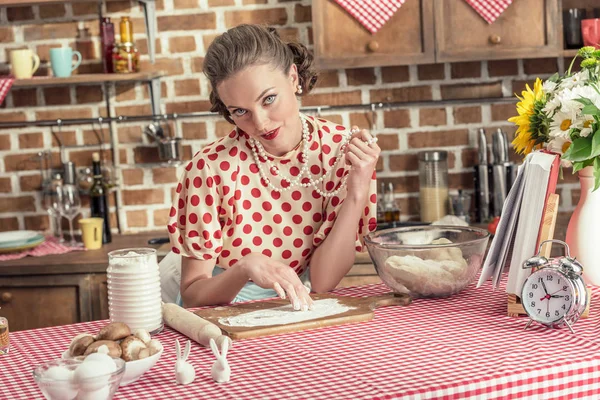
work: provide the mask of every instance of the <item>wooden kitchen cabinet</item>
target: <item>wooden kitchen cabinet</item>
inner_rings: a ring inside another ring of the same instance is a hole
[[[434,10],[435,20],[436,62],[528,58],[552,57],[562,53],[561,41],[559,36],[561,23],[558,0],[524,0],[514,1],[496,20],[493,24],[489,24],[468,4],[463,0],[436,0]]]
[[[11,332],[15,331],[67,324],[98,319],[91,309],[95,300],[92,294],[94,282],[94,274],[66,274],[64,275],[49,275],[6,277],[0,277],[0,314],[8,319]]]
[[[345,68],[426,63],[434,62],[433,0],[412,0],[405,3],[376,34],[372,34],[367,30],[347,12],[331,0],[313,0],[312,7],[313,32],[315,60],[318,68],[325,69]]]
[[[488,24],[465,0],[408,0],[374,36],[333,0],[313,0],[312,8],[314,48],[315,61],[318,68],[325,69],[366,67],[482,60],[555,57],[562,55],[562,18],[559,8],[559,0],[515,0],[492,24]]]

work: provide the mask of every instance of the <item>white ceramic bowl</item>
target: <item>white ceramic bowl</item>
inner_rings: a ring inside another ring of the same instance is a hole
[[[154,366],[160,358],[163,352],[162,347],[159,352],[149,357],[140,360],[125,362],[125,372],[123,375],[119,386],[124,386],[137,381],[140,377]],[[63,353],[61,358],[65,360],[69,360],[74,359],[69,355],[69,351],[68,349]]]

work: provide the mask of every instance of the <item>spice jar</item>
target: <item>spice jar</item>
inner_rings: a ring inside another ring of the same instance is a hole
[[[134,248],[111,251],[108,255],[110,261],[107,270],[108,301],[109,305],[109,315],[111,322],[122,322],[127,324],[131,330],[143,329],[153,334],[159,333],[163,328],[159,268],[155,249],[147,248]]]
[[[132,23],[128,17],[122,17],[120,23],[120,43],[116,44],[113,50],[113,68],[115,73],[130,73],[139,72],[139,53],[133,42],[133,30]]]
[[[447,155],[447,151],[427,151],[419,153],[419,180],[420,188],[419,193],[420,213],[421,221],[426,222],[432,222],[442,218],[447,214],[448,194],[448,176]]]

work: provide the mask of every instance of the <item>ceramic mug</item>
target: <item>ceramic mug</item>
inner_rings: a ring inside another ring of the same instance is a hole
[[[103,218],[83,218],[78,221],[82,232],[82,240],[85,248],[91,250],[101,249],[102,245]]]
[[[50,48],[50,58],[51,66],[53,73],[55,77],[67,77],[71,76],[72,71],[76,69],[80,64],[82,60],[81,53],[68,47],[63,47],[59,48]],[[75,64],[73,64],[73,56],[76,56]]]
[[[593,19],[585,19],[581,21],[581,26],[583,42],[584,46],[593,46],[597,49],[600,49],[600,18]]]
[[[20,49],[16,50],[12,50],[10,53],[10,60],[12,72],[15,78],[20,79],[26,79],[31,78],[37,69],[39,68],[40,62],[38,55],[34,54],[32,50],[28,49]]]

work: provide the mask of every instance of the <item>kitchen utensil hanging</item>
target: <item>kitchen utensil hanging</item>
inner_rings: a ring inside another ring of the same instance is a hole
[[[182,148],[181,139],[177,122],[178,115],[173,113],[172,117],[175,131],[175,135],[172,134],[172,131],[165,114],[164,123],[166,127],[167,136],[164,135],[164,130],[160,121],[150,124],[144,129],[144,133],[155,140],[158,147],[159,158],[162,163],[167,166],[179,166],[182,162]]]
[[[177,121],[177,114],[173,114],[173,121],[175,133],[174,137],[171,135],[170,126],[169,129],[169,137],[159,140],[159,158],[168,165],[172,166],[176,166],[181,164],[182,149],[181,138],[179,133],[179,129]]]

